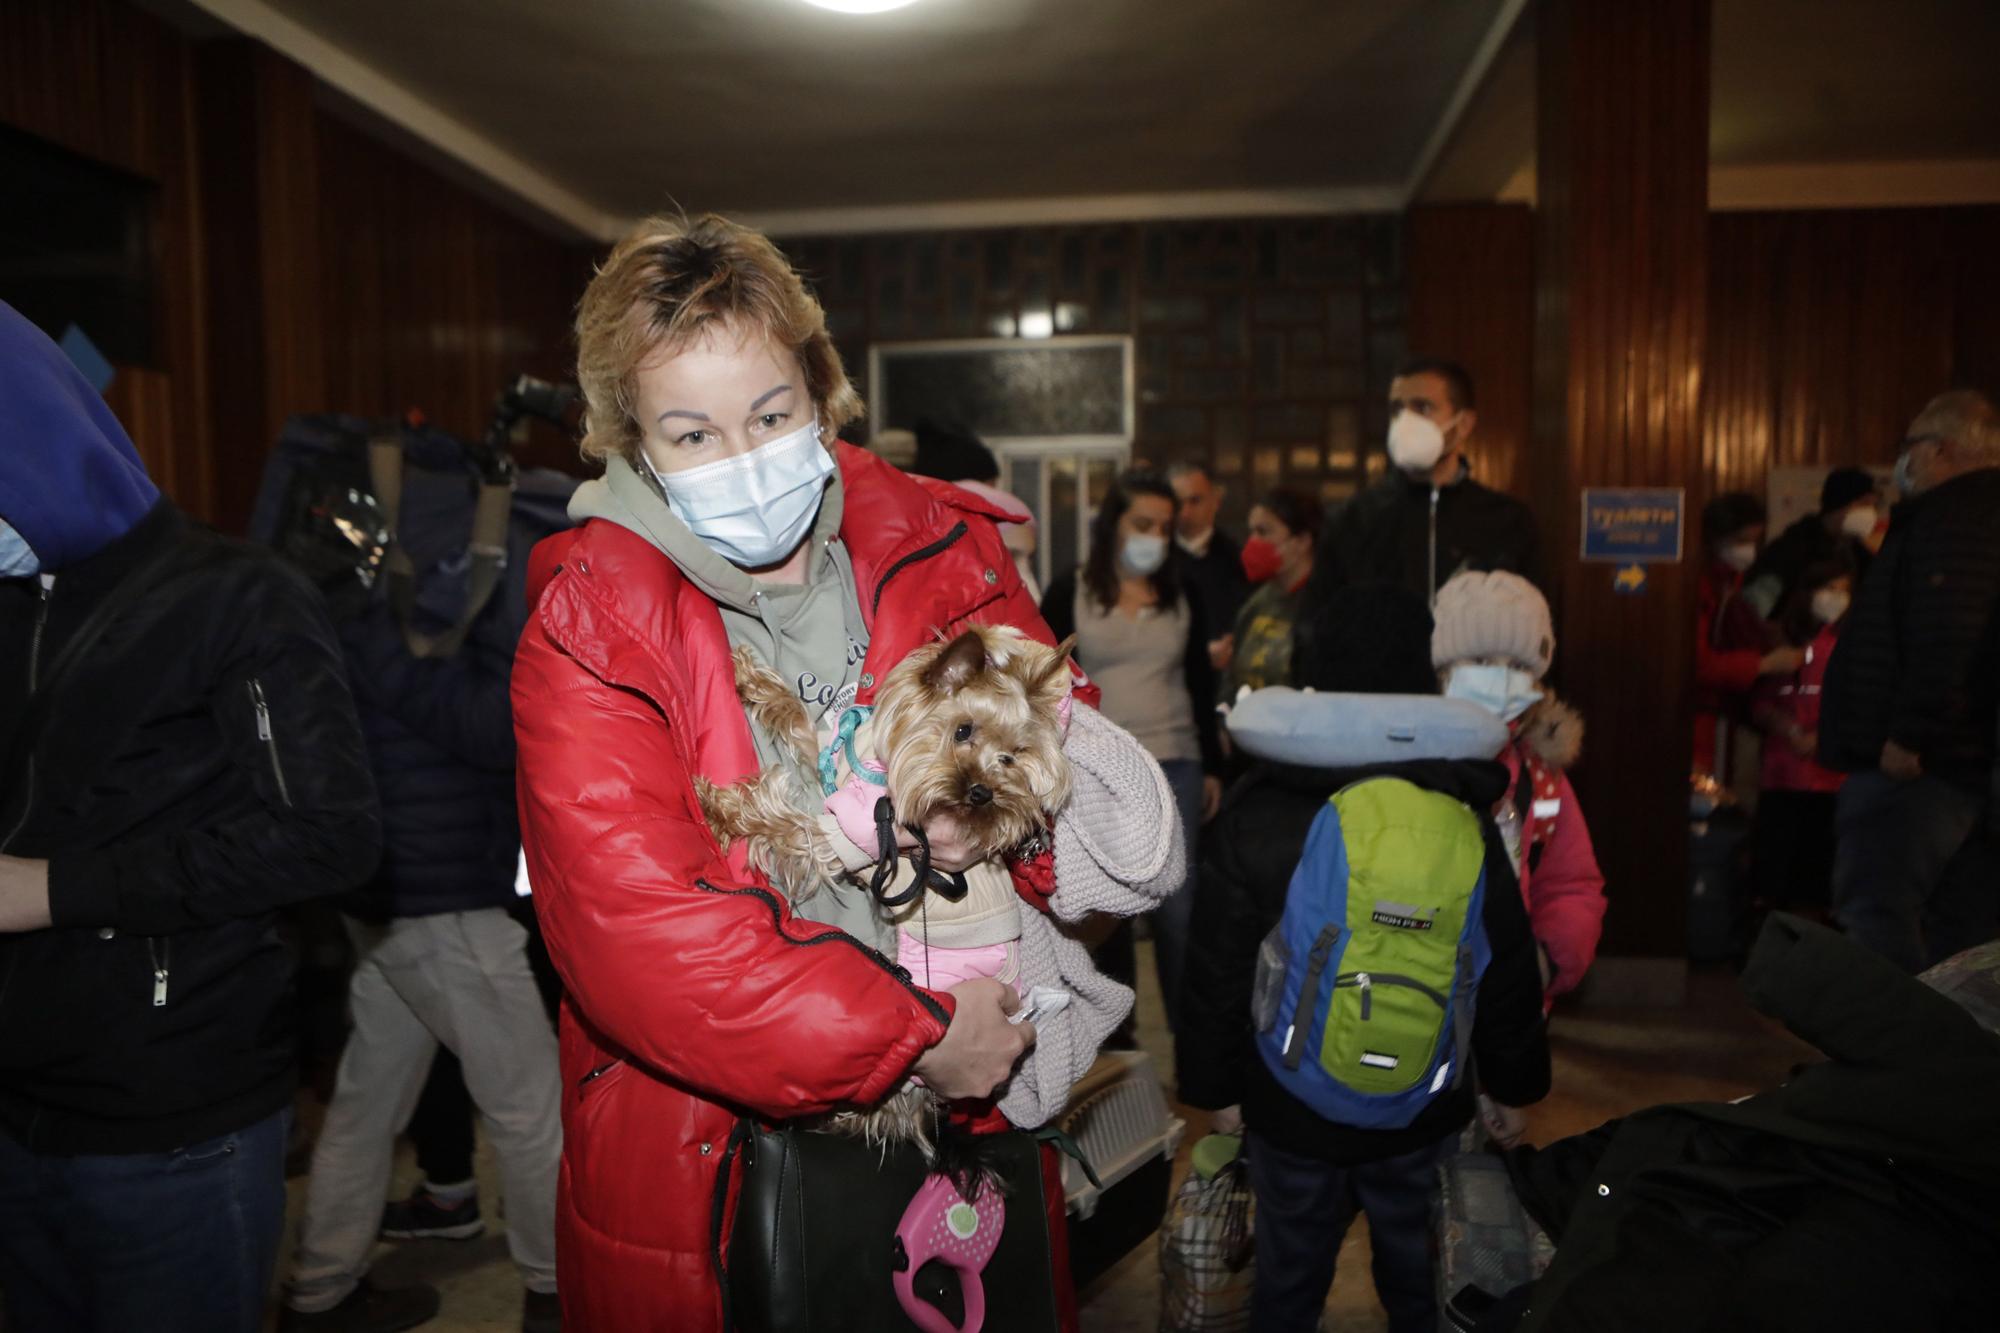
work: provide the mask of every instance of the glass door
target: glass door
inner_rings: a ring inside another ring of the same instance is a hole
[[[1002,464],[1002,486],[1023,501],[1035,516],[1040,532],[1035,569],[1042,586],[1079,565],[1088,553],[1088,528],[1128,457],[1129,449],[1124,443],[1054,439],[989,439]]]

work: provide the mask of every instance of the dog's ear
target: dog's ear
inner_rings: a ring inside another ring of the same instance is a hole
[[[927,686],[944,695],[954,694],[972,682],[988,668],[985,643],[975,631],[967,631],[950,642],[924,670],[923,678]]]
[[[1073,633],[1050,651],[1046,660],[1029,683],[1029,697],[1038,703],[1051,707],[1058,706],[1071,687],[1069,664],[1070,655],[1077,641],[1077,636]]]

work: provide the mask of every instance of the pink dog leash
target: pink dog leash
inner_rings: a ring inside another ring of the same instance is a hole
[[[948,1177],[935,1173],[927,1178],[910,1202],[896,1231],[894,1286],[898,1301],[907,1316],[925,1333],[980,1333],[986,1309],[982,1275],[998,1247],[1005,1221],[1005,1206],[998,1190],[990,1185],[979,1190],[977,1200],[968,1202]],[[917,1294],[914,1283],[917,1272],[934,1258],[958,1274],[964,1305],[964,1323],[955,1327],[941,1311]]]

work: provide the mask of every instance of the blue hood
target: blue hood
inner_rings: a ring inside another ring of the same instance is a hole
[[[97,553],[135,527],[157,503],[160,493],[148,477],[132,443],[101,396],[50,339],[5,302],[0,302],[0,517],[15,528],[34,551],[44,571],[55,572]]]

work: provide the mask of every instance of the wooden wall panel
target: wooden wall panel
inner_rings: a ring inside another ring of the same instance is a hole
[[[211,516],[212,463],[205,444],[210,434],[203,334],[202,255],[196,239],[201,219],[191,95],[191,49],[183,35],[160,20],[118,0],[8,0],[0,6],[0,122],[147,180],[158,188],[153,234],[156,262],[156,365],[127,370],[145,381],[123,391],[148,407],[143,419],[126,424],[164,489],[198,517]]]
[[[1406,272],[1408,296],[1407,334],[1410,353],[1456,360],[1474,377],[1478,399],[1476,429],[1467,451],[1476,477],[1485,484],[1527,499],[1531,489],[1530,443],[1532,432],[1532,353],[1534,322],[1534,214],[1527,206],[1508,203],[1420,206],[1409,211]]]
[[[1775,466],[1888,463],[1911,417],[1930,396],[1955,383],[1992,389],[2000,356],[2000,266],[1993,258],[2000,233],[2000,208],[1720,213],[1711,218],[1710,325],[1703,417],[1708,478],[1712,489],[1764,492],[1766,471]]]
[[[286,414],[334,409],[374,414],[420,405],[449,430],[477,432],[503,380],[518,371],[567,376],[571,309],[588,276],[594,246],[545,234],[411,157],[324,113],[309,73],[247,38],[195,42],[160,19],[120,0],[5,0],[0,5],[0,122],[151,181],[159,188],[155,227],[158,364],[123,368],[109,396],[162,487],[189,511],[233,532],[246,520],[265,457]],[[555,430],[536,426],[531,461],[576,468],[575,448]]]
[[[591,271],[595,247],[553,238],[335,116],[321,112],[316,127],[321,207],[317,221],[318,296],[323,314],[321,407],[384,417],[417,408],[446,431],[474,436],[483,430],[502,383],[523,372],[547,378],[571,378],[574,370],[573,310]],[[551,428],[532,428],[531,461],[574,469],[580,465],[573,444]]]
[[[1603,954],[1672,958],[1684,947],[1688,725],[1686,691],[1693,579],[1685,566],[1654,565],[1643,596],[1617,595],[1609,566],[1579,562],[1579,490],[1589,486],[1689,486],[1699,504],[1700,410],[1707,295],[1708,0],[1545,0],[1536,20],[1539,45],[1536,396],[1536,495],[1545,539],[1555,558],[1560,680],[1590,728],[1576,783],[1609,885]]]

